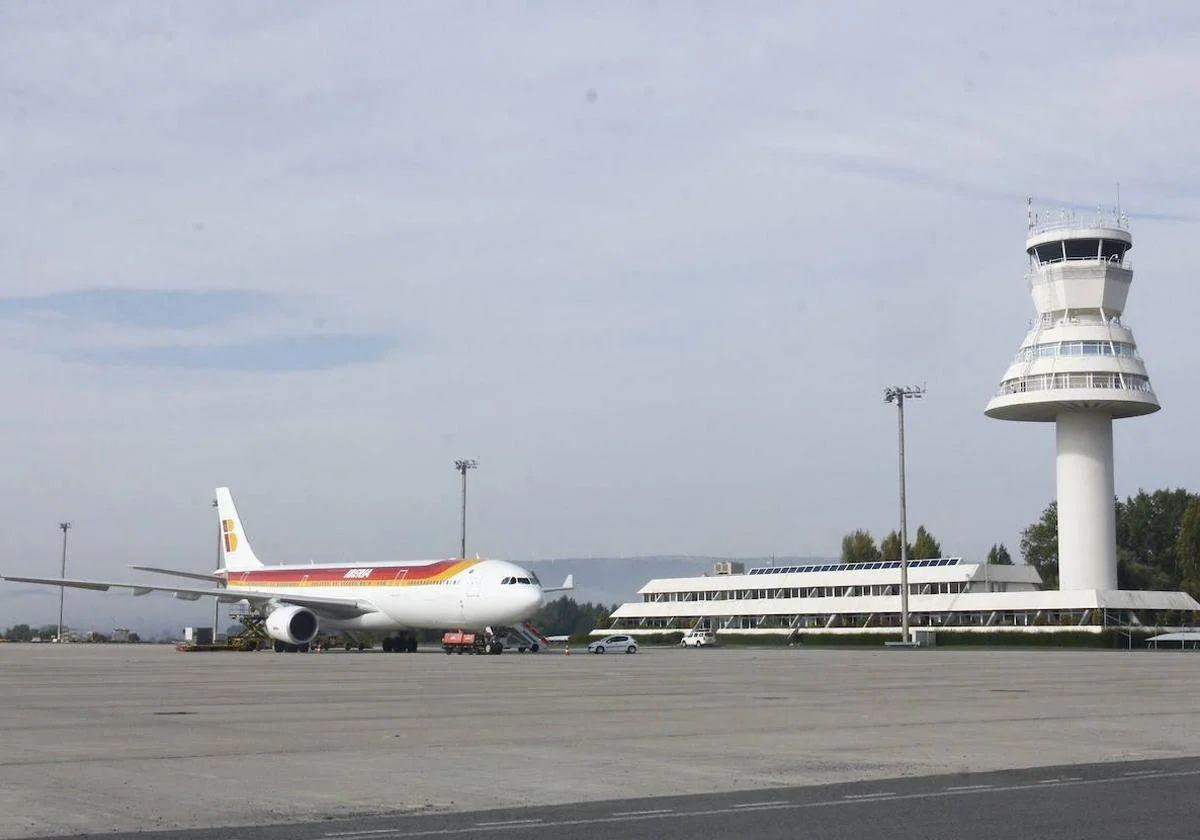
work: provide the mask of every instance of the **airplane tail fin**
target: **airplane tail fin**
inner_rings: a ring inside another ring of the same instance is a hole
[[[220,487],[215,489],[215,494],[222,537],[222,553],[224,568],[229,571],[247,571],[262,568],[262,564],[255,555],[246,536],[228,487]]]

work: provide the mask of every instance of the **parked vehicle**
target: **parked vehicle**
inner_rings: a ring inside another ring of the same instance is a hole
[[[716,645],[716,641],[715,634],[709,630],[692,629],[687,632],[680,641],[681,645],[687,647],[710,647]]]
[[[622,652],[633,655],[638,650],[636,642],[628,636],[616,635],[607,637],[589,644],[587,650],[592,653],[601,654],[608,652]]]

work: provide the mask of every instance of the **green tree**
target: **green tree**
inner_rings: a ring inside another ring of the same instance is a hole
[[[899,535],[897,531],[893,530],[888,533],[879,544],[880,557],[884,560],[897,560],[901,559],[901,543]]]
[[[940,544],[923,525],[918,527],[916,536],[909,555],[911,559],[936,559],[942,557],[942,549]]]
[[[1176,557],[1181,574],[1185,577],[1200,577],[1200,499],[1193,499],[1186,509],[1181,519],[1180,529],[1176,542]]]
[[[610,616],[617,606],[607,607],[602,604],[578,603],[568,596],[563,596],[544,604],[530,620],[544,635],[574,635],[585,634],[599,627],[607,627],[610,621]]]
[[[1056,588],[1058,584],[1058,526],[1057,501],[1050,503],[1043,511],[1038,521],[1025,528],[1021,534],[1020,549],[1025,563],[1034,567],[1039,573],[1046,588]]]
[[[1181,575],[1181,586],[1193,596],[1200,594],[1200,499],[1193,499],[1182,516],[1180,529],[1176,544],[1176,557]]]
[[[858,529],[845,536],[842,541],[842,551],[841,558],[843,563],[855,563],[874,562],[881,559],[880,551],[876,545],[874,539],[867,530]]]
[[[987,563],[994,565],[1014,565],[1011,556],[1006,546],[1002,543],[992,545],[987,555]]]
[[[29,642],[33,635],[33,631],[28,624],[17,624],[5,631],[4,638],[11,642]]]
[[[1138,589],[1178,589],[1185,572],[1178,551],[1179,538],[1186,510],[1198,497],[1181,488],[1159,490],[1149,493],[1143,490],[1121,502],[1116,502],[1116,514],[1118,558],[1118,580],[1121,588]]]

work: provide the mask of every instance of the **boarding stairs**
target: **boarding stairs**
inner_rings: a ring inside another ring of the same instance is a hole
[[[532,623],[526,622],[524,624],[501,628],[495,635],[497,639],[503,644],[506,649],[515,649],[519,652],[537,652],[548,649],[550,642]]]

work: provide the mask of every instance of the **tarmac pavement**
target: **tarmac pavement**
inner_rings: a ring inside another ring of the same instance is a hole
[[[433,650],[412,654],[179,653],[165,646],[0,645],[0,837],[262,825],[411,814],[435,814],[730,792],[1048,766],[1200,756],[1200,658],[1189,652],[942,649],[916,651],[869,649],[646,649],[634,656],[564,656],[561,652],[493,657],[446,656]]]

